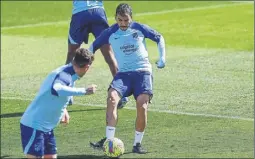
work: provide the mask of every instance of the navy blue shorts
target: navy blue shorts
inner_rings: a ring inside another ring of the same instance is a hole
[[[47,132],[40,131],[24,125],[22,124],[20,124],[21,134],[21,140],[24,154],[27,154],[39,157],[41,157],[45,155],[52,155],[57,154],[56,142],[55,137],[53,131]]]
[[[113,80],[110,85],[110,88],[112,88],[116,90],[122,98],[123,97],[127,97],[131,95],[133,95],[135,99],[141,94],[148,94],[150,97],[151,100],[153,93],[152,87],[153,83],[153,77],[151,73],[150,72],[140,71],[135,71],[133,72],[120,72],[116,74]]]
[[[70,27],[69,31],[68,42],[71,44],[82,44],[83,42],[87,44],[88,43],[89,33],[92,33],[95,37],[95,38],[99,36],[103,30],[107,29],[109,27],[105,11],[103,8],[94,8],[92,9],[91,9],[79,12],[73,15],[70,23]]]

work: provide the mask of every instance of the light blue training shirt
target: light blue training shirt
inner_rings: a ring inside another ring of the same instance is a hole
[[[98,49],[105,44],[110,44],[112,47],[118,66],[119,72],[138,71],[147,71],[152,72],[151,63],[150,65],[145,39],[148,38],[157,43],[159,55],[159,59],[163,62],[165,62],[165,44],[163,36],[159,33],[150,27],[146,25],[135,22],[132,22],[127,30],[123,31],[119,28],[118,24],[113,25],[101,33],[101,35],[90,45],[89,50],[94,53]]]
[[[88,10],[94,8],[104,8],[102,0],[86,1],[88,0],[73,0],[73,7],[72,14],[75,14],[82,11]]]
[[[80,96],[85,95],[87,89],[83,88],[74,88],[74,82],[80,78],[75,72],[71,63],[60,67],[50,73],[46,78],[42,84],[36,96],[25,111],[20,121],[23,125],[39,130],[46,132],[50,131],[58,125],[63,115],[64,110],[67,106],[70,96]]]

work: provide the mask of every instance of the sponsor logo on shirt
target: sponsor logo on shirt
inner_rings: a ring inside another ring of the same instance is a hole
[[[122,46],[121,45],[120,49],[122,52],[128,55],[133,53],[137,51],[138,50],[138,46],[137,48],[134,44],[126,44]]]

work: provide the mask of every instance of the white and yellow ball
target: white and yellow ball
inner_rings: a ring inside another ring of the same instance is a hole
[[[104,154],[108,157],[119,157],[124,154],[125,148],[124,149],[124,144],[121,140],[117,138],[112,138],[114,139],[108,139],[104,142],[103,147]]]

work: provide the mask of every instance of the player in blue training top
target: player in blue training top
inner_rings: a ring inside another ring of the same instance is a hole
[[[83,42],[87,44],[88,43],[89,33],[92,33],[96,39],[101,33],[101,32],[109,27],[107,19],[102,0],[86,1],[88,0],[74,0],[73,3],[72,18],[70,24],[68,39],[68,52],[67,56],[66,63],[67,64],[71,61],[74,56],[74,53],[76,49],[80,47]],[[118,70],[116,61],[112,52],[110,45],[106,44],[99,47],[110,69],[113,76],[117,73]],[[123,98],[119,103],[118,108],[122,108],[126,103],[128,99],[127,98]],[[73,102],[72,98],[71,98],[70,102],[70,106]]]
[[[157,62],[157,68],[165,68],[165,44],[163,36],[153,29],[146,25],[134,22],[132,22],[132,8],[127,4],[122,3],[118,5],[115,16],[117,23],[113,25],[102,33],[92,44],[89,49],[91,52],[95,52],[101,46],[105,44],[109,44],[112,46],[115,57],[116,58],[119,70],[110,85],[108,92],[106,119],[107,123],[106,130],[106,137],[95,143],[91,142],[90,145],[95,148],[101,148],[106,138],[110,139],[114,137],[115,133],[115,129],[117,122],[117,111],[116,106],[120,98],[133,95],[136,100],[137,115],[135,129],[135,137],[132,151],[135,153],[146,153],[145,149],[141,147],[141,144],[147,122],[147,113],[148,105],[153,95],[152,88],[153,81],[152,76],[152,68],[148,58],[148,54],[145,42],[145,38],[148,38],[157,43],[159,54],[159,59]]]
[[[92,85],[86,88],[77,88],[73,87],[73,83],[85,75],[93,61],[95,57],[86,49],[82,48],[75,51],[75,56],[71,63],[60,67],[50,73],[47,77],[42,84],[38,93],[34,100],[33,100],[25,111],[20,121],[21,137],[24,154],[29,158],[43,157],[46,158],[57,158],[57,152],[56,143],[54,135],[53,130],[58,124],[60,122],[68,124],[69,122],[69,117],[68,113],[66,109],[70,96],[80,96],[92,94],[96,91],[96,85]]]

